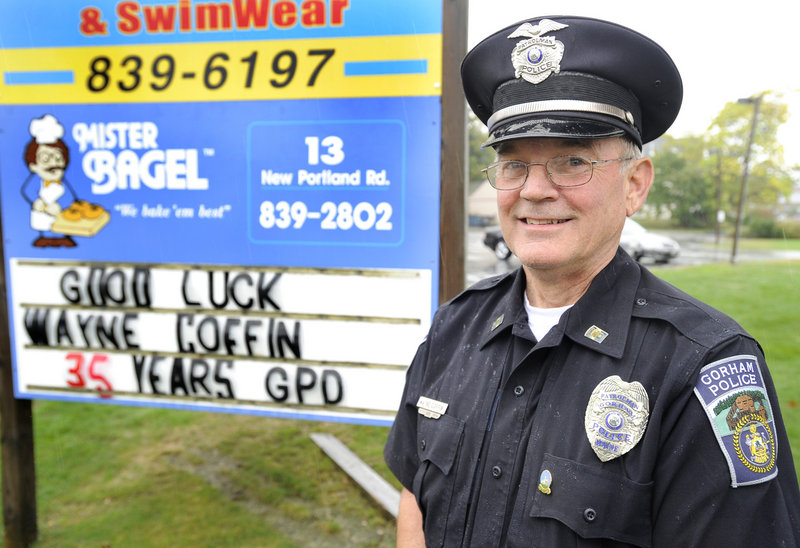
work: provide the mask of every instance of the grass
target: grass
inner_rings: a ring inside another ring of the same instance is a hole
[[[394,545],[394,520],[372,503],[308,438],[311,432],[329,432],[360,452],[362,459],[386,476],[390,475],[382,461],[381,451],[388,432],[387,428],[273,419],[263,417],[48,401],[34,401],[39,537],[35,547],[256,547],[343,546],[386,547]]]
[[[746,249],[773,250],[784,251],[796,251],[800,250],[800,239],[790,239],[786,238],[782,239],[752,238],[748,238],[740,240],[741,248]]]
[[[394,547],[395,522],[366,497],[308,438],[311,432],[333,433],[398,488],[381,458],[388,428],[341,424],[283,420],[252,416],[36,400],[34,410],[39,538],[35,548],[214,547]],[[797,307],[800,297],[800,261],[764,264],[715,265],[655,271],[663,278],[733,316],[762,343],[775,382],[796,463],[800,468],[800,380],[795,370],[800,340]]]
[[[725,263],[678,269],[652,269],[657,275],[736,319],[762,346],[776,388],[794,459],[796,469],[800,471],[800,377],[797,373],[797,358],[800,351],[800,316],[797,311],[800,300],[800,262],[789,261],[774,263],[741,263],[735,266]]]

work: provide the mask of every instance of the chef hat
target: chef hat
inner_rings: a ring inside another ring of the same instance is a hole
[[[29,128],[29,132],[38,144],[52,144],[60,140],[64,135],[64,128],[55,117],[50,114],[47,114],[42,117],[31,121]]]

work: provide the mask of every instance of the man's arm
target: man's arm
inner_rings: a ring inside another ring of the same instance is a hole
[[[696,546],[748,546],[766,543],[772,546],[800,546],[800,494],[792,456],[773,383],[761,349],[754,340],[747,337],[737,337],[716,348],[703,359],[704,364],[759,363],[759,377],[754,369],[744,390],[731,387],[732,392],[746,395],[753,390],[769,397],[765,409],[770,420],[765,421],[760,413],[745,413],[729,434],[724,428],[718,429],[708,418],[724,411],[713,408],[718,400],[702,396],[707,385],[703,378],[714,380],[709,373],[700,373],[691,392],[685,390],[674,400],[661,431],[666,433],[661,444],[659,461],[654,470],[653,527],[653,547]],[[770,440],[767,444],[767,462],[759,462],[752,458],[746,444],[748,432],[747,421],[758,426],[758,431]],[[715,381],[719,392],[725,389],[721,381]],[[720,399],[727,396],[712,394]],[[734,489],[734,481],[740,482]]]
[[[422,515],[413,493],[404,488],[402,488],[397,521],[397,548],[424,548],[425,544]]]

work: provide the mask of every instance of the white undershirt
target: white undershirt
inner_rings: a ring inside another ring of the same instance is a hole
[[[526,294],[524,294],[524,304],[528,317],[528,323],[531,330],[538,341],[541,341],[551,328],[557,324],[560,318],[565,311],[572,307],[571,305],[553,308],[540,308],[531,306]]]

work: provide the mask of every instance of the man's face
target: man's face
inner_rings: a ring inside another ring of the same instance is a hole
[[[29,169],[45,180],[60,180],[63,176],[66,164],[63,152],[58,148],[53,146],[41,144],[38,148],[36,154],[36,162],[28,165]]]
[[[625,217],[635,212],[644,200],[652,178],[652,165],[648,159],[632,161],[629,166],[617,161],[595,165],[591,180],[583,186],[566,188],[557,186],[548,179],[544,166],[530,166],[525,184],[520,190],[497,190],[498,211],[501,227],[506,243],[528,270],[548,270],[558,274],[577,275],[594,275],[611,260],[617,249]],[[622,140],[616,138],[587,141],[563,139],[536,138],[515,140],[504,144],[498,149],[498,160],[519,160],[525,162],[544,162],[558,155],[579,155],[591,160],[605,160],[617,158],[624,154]],[[639,173],[637,166],[644,163],[646,173]]]

